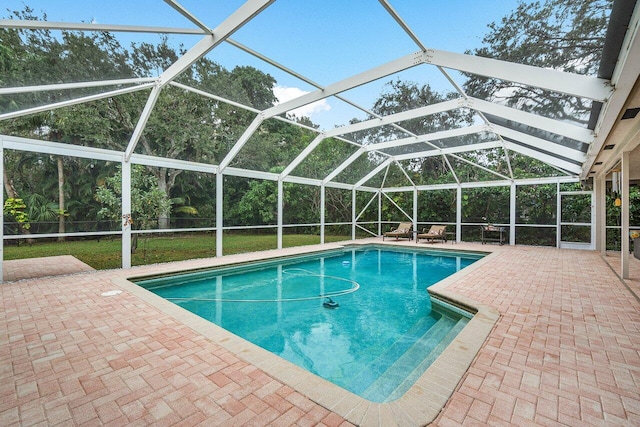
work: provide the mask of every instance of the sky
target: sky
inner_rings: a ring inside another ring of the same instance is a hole
[[[420,50],[417,46],[376,0],[277,0],[230,38],[274,60],[320,85],[325,86]],[[481,46],[482,37],[488,32],[488,24],[499,21],[513,11],[522,0],[390,0],[391,5],[426,47],[462,53]],[[38,15],[46,13],[48,21],[93,22],[104,24],[135,25],[194,28],[193,24],[161,0],[2,0],[2,17],[7,17],[10,10],[22,10],[26,4]],[[274,91],[281,101],[312,91],[316,88],[224,42],[206,56],[230,70],[236,65],[251,65],[271,75],[278,81]],[[453,87],[436,67],[421,65],[372,83],[347,91],[343,95],[362,107],[370,108],[384,90],[386,83],[397,78],[429,85],[438,92],[453,91]],[[298,113],[308,116],[324,130],[345,124],[352,118],[364,119],[364,113],[334,98],[327,99],[305,107]],[[237,0],[180,0],[180,4],[213,29],[244,2]],[[131,42],[160,42],[158,34],[116,33],[122,45],[129,46]],[[169,36],[169,42],[176,47],[182,43],[187,49],[199,40],[199,36]],[[453,71],[452,78],[461,83],[461,76]]]

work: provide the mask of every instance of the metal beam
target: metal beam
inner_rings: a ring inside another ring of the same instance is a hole
[[[21,110],[8,113],[0,114],[0,121],[24,116],[52,110],[102,99],[143,90],[154,86],[154,82],[140,85],[101,93],[55,103]]]
[[[61,22],[11,19],[0,19],[0,28],[29,29],[69,30],[78,31],[105,32],[118,32],[168,34],[202,35],[205,33],[200,29],[194,29],[167,27],[141,26],[105,24]]]
[[[630,152],[627,151],[622,153],[621,160],[621,165],[620,182],[622,200],[620,217],[621,221],[621,275],[623,279],[630,279],[629,270],[629,251],[630,245],[628,235],[629,237],[630,213],[629,181],[630,173]]]
[[[497,148],[501,148],[504,144],[500,141],[489,141],[491,142],[486,142],[475,144],[464,145],[436,150],[430,150],[410,153],[394,156],[395,159],[399,161],[415,159],[415,158],[439,156],[440,155],[459,153],[473,151]]]
[[[579,174],[581,170],[581,166],[569,162],[527,147],[507,141],[505,141],[505,148],[536,159],[548,164],[570,172],[575,174]]]
[[[373,119],[357,123],[336,128],[326,131],[327,137],[337,136],[395,123],[416,118],[452,110],[459,108],[464,105],[464,98],[459,98],[452,100],[446,101],[435,104],[384,116],[378,119]]]
[[[256,179],[275,181],[279,180],[279,175],[276,173],[267,172],[251,170],[244,169],[238,168],[227,167],[224,171],[225,175],[242,177]]]
[[[437,66],[438,70],[443,74],[460,95],[462,95],[468,103],[469,96],[465,92],[463,88],[451,77],[450,73],[441,66]],[[509,155],[508,151],[504,147],[502,137],[499,137],[502,146],[509,173],[510,178],[513,179],[513,172]],[[490,123],[485,114],[481,111],[477,110],[473,110],[477,114],[488,126]],[[460,182],[449,162],[446,156],[444,156],[445,161],[447,161],[447,164],[455,178],[456,182]]]
[[[283,181],[280,179],[278,179],[277,184],[277,249],[282,249],[283,245],[283,207],[284,203],[283,188]]]
[[[608,80],[582,75],[504,61],[472,55],[449,52],[435,49],[428,49],[426,53],[427,63],[478,75],[505,80],[556,92],[599,101],[605,101],[611,96],[613,89]]]
[[[349,190],[353,189],[354,188],[353,184],[339,183],[335,182],[326,182],[328,183],[324,183],[325,187],[338,189]],[[363,187],[359,190],[364,191],[376,191],[377,189],[365,187]]]
[[[137,219],[132,217],[132,202],[131,198],[132,194],[132,175],[131,164],[125,161],[121,163],[121,212],[122,216],[121,229],[122,233],[121,240],[121,267],[126,269],[131,267],[131,249],[132,225]]]
[[[323,185],[321,180],[317,179],[294,176],[289,176],[283,179],[283,181],[288,183],[292,183],[304,185],[315,186],[319,186]]]
[[[515,182],[517,186],[524,185],[538,185],[562,183],[572,183],[579,182],[578,176],[572,176],[547,177],[539,178],[525,178],[521,179],[477,182],[452,183],[440,184],[417,185],[415,188],[419,191],[448,190],[452,190],[459,187],[464,188],[473,188],[485,186],[487,187],[510,186],[511,182]],[[412,191],[414,187],[398,187],[394,188],[387,188],[380,190],[387,193],[404,192]]]
[[[359,157],[365,152],[364,148],[360,148],[355,152],[341,164],[338,167],[334,168],[333,172],[328,175],[323,181],[324,185],[331,181]]]
[[[476,126],[471,126],[440,131],[418,136],[393,140],[364,146],[366,151],[373,151],[413,144],[429,142],[431,140],[443,139],[473,134],[488,130],[487,126],[483,125],[474,125]]]
[[[353,76],[320,89],[298,97],[265,110],[264,113],[267,118],[279,115],[289,111],[320,100],[381,78],[415,66],[424,62],[422,51],[416,53],[404,56],[395,60]]]
[[[256,116],[252,122],[243,133],[238,140],[227,154],[224,159],[220,162],[219,167],[221,171],[228,167],[230,163],[249,139],[262,123],[265,119],[263,114],[261,113]]]
[[[292,76],[293,76],[318,89],[324,90],[324,87],[305,76],[285,66],[262,54],[230,38],[227,38],[226,42],[239,49],[279,69]],[[382,118],[382,116],[336,93],[334,97],[359,110],[374,117]],[[392,126],[409,134],[411,133],[397,125],[393,124]],[[281,119],[281,116],[276,116],[276,118]],[[296,124],[300,126],[304,127],[299,123]],[[317,131],[317,129],[309,129],[313,130]]]
[[[83,89],[91,87],[95,87],[112,86],[130,84],[137,84],[154,82],[157,78],[140,78],[118,79],[110,80],[90,81],[70,83],[61,83],[44,85],[13,87],[0,88],[0,95],[8,95],[22,93],[40,92],[58,90]]]
[[[179,58],[165,70],[161,74],[158,78],[158,84],[161,88],[168,84],[198,60],[204,56],[222,41],[211,35],[209,35],[204,37],[195,45]]]
[[[365,183],[374,176],[381,170],[391,164],[392,160],[392,159],[388,158],[383,162],[375,168],[364,177],[355,184],[354,185],[355,187],[359,187]]]
[[[182,89],[199,95],[208,98],[233,106],[258,114],[261,110],[221,97],[202,90],[194,88],[185,84],[180,83],[172,80],[171,85]]]
[[[398,159],[392,159],[395,163],[396,165],[401,171],[405,176],[411,185],[411,186],[415,187],[415,184],[413,180],[402,166],[397,160]]]
[[[496,116],[529,126],[573,139],[586,143],[591,143],[596,135],[592,131],[586,128],[563,122],[505,106],[470,97],[466,103],[465,106],[471,109]]]
[[[169,6],[173,8],[177,11],[183,16],[190,21],[200,28],[203,32],[208,34],[212,34],[212,30],[205,24],[196,17],[180,4],[173,0],[164,0]]]
[[[578,182],[577,176],[568,176],[564,176],[552,177],[530,178],[515,179],[514,181],[518,186],[523,185],[539,185],[555,183],[569,183]]]
[[[124,157],[127,162],[129,161],[142,134],[159,96],[161,89],[161,87],[156,83],[146,102],[140,117],[133,132],[126,149]]]
[[[478,168],[495,175],[501,178],[506,180],[510,180],[510,177],[508,177],[493,170],[479,164],[471,161],[462,157],[455,155],[452,154],[452,157],[456,158],[458,160],[466,163],[470,165]]]
[[[320,134],[309,144],[305,147],[303,151],[281,172],[280,177],[283,178],[287,176],[308,156],[325,138],[325,134]]]
[[[169,168],[174,169],[194,172],[198,172],[214,174],[217,173],[218,168],[216,165],[169,158],[165,158],[154,156],[139,154],[134,153],[130,159],[131,164],[136,164],[148,166]]]
[[[416,44],[422,51],[426,50],[426,47],[417,36],[399,15],[391,5],[385,0],[378,0],[381,4],[398,24]]]
[[[248,0],[228,17],[208,35],[204,37],[181,57],[161,74],[158,80],[161,87],[169,83],[190,66],[199,59],[206,55],[207,53],[225,40],[268,6],[276,0]]]
[[[224,223],[224,192],[223,188],[224,184],[224,175],[219,171],[216,175],[216,206],[215,210],[216,216],[216,257],[222,257],[224,253],[223,243]]]
[[[59,156],[65,156],[90,159],[113,162],[121,162],[123,153],[118,151],[82,146],[45,141],[6,135],[1,135],[4,148],[13,150],[40,153]]]
[[[261,110],[230,100],[190,86],[175,81],[171,81],[171,85],[197,94],[214,100],[252,112],[256,114],[260,114]],[[313,132],[320,133],[318,129],[281,116],[273,117],[273,119],[288,123]],[[339,138],[344,141],[352,144],[354,142]]]
[[[123,158],[123,152],[119,151],[61,143],[4,135],[0,135],[2,137],[4,148],[19,151],[23,151],[47,154],[51,155],[90,159],[111,162],[122,162]],[[216,173],[218,166],[203,163],[138,154],[133,154],[130,160],[131,164],[136,164],[159,167],[164,167],[195,172],[212,173]],[[269,176],[277,177],[276,173]],[[253,171],[246,171],[249,173]]]
[[[491,125],[490,130],[496,134],[508,138],[519,141],[532,147],[538,148],[578,162],[583,162],[585,159],[585,154],[581,151],[566,147],[556,143],[529,135],[512,129],[497,125]]]

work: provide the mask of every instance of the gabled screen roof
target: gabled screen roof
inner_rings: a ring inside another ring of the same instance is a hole
[[[412,185],[429,183],[426,158],[449,170],[445,182],[459,182],[456,165],[475,166],[496,180],[517,179],[511,167],[512,160],[526,158],[549,166],[550,175],[579,176],[594,135],[583,112],[594,102],[606,103],[613,91],[607,78],[482,57],[469,53],[480,48],[492,22],[497,23],[527,1],[473,2],[426,1],[296,1],[292,0],[123,2],[84,1],[74,2],[33,1],[29,4],[37,21],[9,13],[0,23],[2,31],[19,31],[27,44],[30,30],[49,30],[52,40],[73,36],[111,37],[121,45],[110,54],[121,55],[125,63],[130,44],[169,45],[179,53],[175,58],[127,67],[85,69],[73,51],[60,52],[61,67],[42,67],[28,76],[5,75],[0,81],[0,123],[50,110],[63,109],[79,104],[130,96],[137,115],[131,116],[133,130],[120,141],[125,159],[150,154],[142,141],[184,137],[183,127],[162,125],[172,117],[157,110],[166,107],[163,97],[172,91],[188,105],[201,110],[224,108],[224,116],[184,124],[195,145],[225,139],[226,147],[205,160],[188,151],[170,158],[188,162],[212,164],[218,173],[230,168],[251,169],[251,165],[238,159],[248,152],[259,153],[265,147],[254,143],[255,136],[267,131],[277,135],[278,123],[292,124],[301,128],[306,148],[285,157],[272,156],[280,178],[298,177],[322,182],[366,186],[393,165],[408,177],[425,170],[425,178],[403,181]],[[215,70],[198,66],[202,57],[226,70],[251,66],[272,78],[274,100],[261,101],[247,98],[226,85],[206,81]],[[484,99],[465,90],[465,84],[475,75],[527,89],[534,100],[509,99],[506,89]],[[420,88],[427,87],[437,96],[387,108],[384,115],[376,112],[384,95],[400,87],[403,81]],[[570,96],[569,104],[583,106],[582,114],[563,109],[563,117],[530,107],[532,103],[554,102],[558,96]],[[221,120],[235,120],[245,131],[219,136]],[[313,170],[314,156],[337,155],[328,164],[333,170]],[[22,10],[22,1],[9,0],[9,10]],[[29,94],[51,92],[62,95],[29,98]],[[279,135],[268,142],[277,151]],[[272,172],[268,165],[257,172]]]

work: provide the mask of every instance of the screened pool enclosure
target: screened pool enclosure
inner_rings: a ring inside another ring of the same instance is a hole
[[[0,140],[3,153],[3,203],[32,193],[68,201],[55,207],[51,228],[34,221],[28,230],[5,208],[4,241],[66,237],[122,237],[122,268],[130,268],[132,236],[149,233],[211,233],[216,256],[224,255],[223,235],[230,232],[273,233],[279,249],[287,232],[315,233],[322,244],[330,233],[354,239],[379,235],[401,221],[411,221],[417,230],[432,224],[446,224],[452,241],[479,241],[480,226],[489,223],[506,228],[509,243],[606,250],[607,241],[616,240],[625,266],[629,245],[629,192],[636,179],[637,114],[637,86],[640,50],[636,32],[639,18],[635,1],[593,1],[548,21],[580,27],[580,18],[602,24],[591,32],[595,45],[581,57],[565,58],[565,65],[540,65],[539,57],[563,56],[562,50],[510,57],[509,51],[496,47],[500,20],[518,10],[518,2],[501,2],[500,9],[487,11],[483,1],[454,7],[445,2],[403,1],[306,2],[257,0],[204,2],[167,0],[140,4],[88,1],[75,8],[36,0],[30,8],[6,13],[1,21]],[[136,203],[156,194],[161,205],[145,218]],[[28,183],[49,163],[54,166],[48,187]],[[606,222],[614,199],[620,199],[618,223]],[[514,36],[524,47],[531,31]]]

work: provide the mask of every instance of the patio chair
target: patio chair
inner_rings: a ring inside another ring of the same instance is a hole
[[[400,238],[405,238],[412,239],[412,230],[413,224],[410,222],[401,222],[396,228],[383,234],[383,241],[385,237],[395,237],[397,241]]]
[[[433,243],[437,240],[441,240],[444,244],[446,241],[446,231],[447,225],[432,225],[430,229],[427,232],[427,228],[423,229],[422,233],[418,233],[416,236],[416,244],[420,239],[424,239]]]

